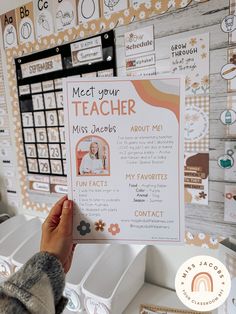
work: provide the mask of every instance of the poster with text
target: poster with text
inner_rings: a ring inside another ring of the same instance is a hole
[[[117,12],[127,9],[128,9],[128,0],[101,0],[101,3],[102,15],[110,15]]]
[[[76,0],[54,0],[54,15],[55,31],[58,32],[71,28],[76,26],[77,23]]]
[[[88,22],[92,20],[98,19],[100,16],[100,5],[99,0],[77,0],[78,19],[78,23],[80,24]]]
[[[73,240],[82,243],[98,242],[141,243],[166,243],[177,244],[183,241],[184,227],[183,132],[183,97],[184,79],[173,75],[169,77],[152,77],[148,79],[134,78],[89,78],[73,77],[64,80],[65,118],[68,165],[68,196],[74,201]]]
[[[5,48],[11,48],[17,46],[18,41],[17,40],[17,26],[16,19],[15,10],[12,10],[6,13],[1,16],[2,34],[4,45]]]
[[[208,205],[208,201],[209,195],[208,191],[209,171],[209,153],[185,153],[184,164],[184,176],[185,198],[185,203],[203,205]]]
[[[144,28],[138,29],[128,32],[125,33],[125,39],[124,37],[125,43],[125,52],[126,56],[130,56],[143,53],[146,53],[150,51],[154,51],[154,30],[153,25]]]
[[[32,42],[35,41],[35,36],[34,17],[33,6],[33,2],[30,2],[17,8],[16,11],[17,28],[19,43],[23,44],[28,42]]]
[[[48,36],[54,33],[53,9],[53,2],[51,1],[34,0],[35,15],[36,33],[37,38]]]
[[[170,55],[171,67],[172,73],[177,74],[183,74],[186,78],[185,82],[186,90],[186,95],[190,95],[209,94],[209,32],[204,34],[191,36],[192,37],[176,39],[170,43]]]

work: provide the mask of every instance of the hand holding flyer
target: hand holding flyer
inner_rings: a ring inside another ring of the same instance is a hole
[[[73,235],[74,241],[89,243],[93,242],[102,243],[110,242],[129,243],[179,243],[183,241],[184,234],[183,169],[183,126],[182,117],[184,109],[183,104],[183,79],[174,75],[170,77],[155,77],[148,79],[133,78],[93,79],[69,78],[64,80],[65,117],[67,145],[68,179],[69,198],[75,202]]]

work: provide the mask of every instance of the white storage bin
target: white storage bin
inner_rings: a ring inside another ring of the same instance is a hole
[[[41,228],[41,222],[38,218],[34,218],[30,220],[25,222],[11,233],[1,242],[0,247],[0,275],[2,279],[6,278],[14,272],[14,266],[11,261],[12,257],[18,248],[22,246],[28,239],[30,237]]]
[[[97,260],[101,257],[104,252],[109,245],[97,244],[90,244],[86,245],[82,244],[83,245],[77,245],[75,250],[72,264],[71,268],[66,277],[66,283],[65,294],[69,299],[67,306],[67,310],[70,312],[80,312],[80,313],[84,311],[84,297],[82,293],[82,284],[86,279],[90,271],[96,264]]]
[[[98,261],[84,282],[82,287],[82,291],[85,296],[85,306],[87,313],[91,314],[98,313],[106,314],[110,313],[115,314],[121,314],[142,286],[144,281],[146,258],[146,247],[137,245],[111,245]]]
[[[14,231],[20,226],[26,222],[26,220],[25,216],[21,215],[17,215],[7,220],[0,224],[0,247],[1,245],[1,244],[8,235]]]
[[[18,248],[12,257],[12,263],[15,267],[15,271],[16,271],[22,267],[30,258],[40,250],[41,235],[42,235],[41,229],[38,231],[31,237],[21,246]]]

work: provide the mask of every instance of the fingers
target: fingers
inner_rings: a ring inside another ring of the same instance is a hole
[[[48,216],[49,220],[52,216],[58,216],[60,217],[62,211],[62,207],[63,203],[67,200],[67,196],[62,197],[58,202],[55,203],[55,204],[52,208]]]
[[[72,234],[72,229],[73,211],[73,203],[71,200],[67,200],[63,203],[62,210],[59,226],[58,226],[60,230],[63,234],[70,235]]]

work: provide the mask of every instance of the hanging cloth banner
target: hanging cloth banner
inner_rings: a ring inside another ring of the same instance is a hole
[[[17,27],[19,43],[24,43],[31,42],[35,41],[34,21],[33,3],[34,2],[30,2],[18,8],[17,7],[16,12]]]
[[[1,16],[2,34],[4,45],[5,48],[9,48],[16,47],[18,43],[17,39],[17,35],[16,20],[15,10],[12,10],[6,13]]]
[[[44,0],[35,0],[34,3],[35,22],[36,28],[36,34],[37,38],[48,36],[54,33],[53,9],[53,5],[52,1]]]

